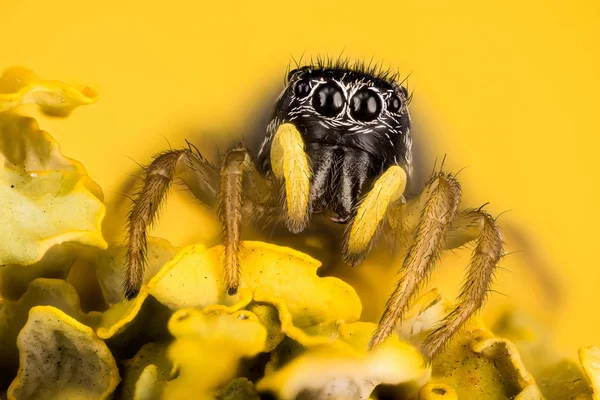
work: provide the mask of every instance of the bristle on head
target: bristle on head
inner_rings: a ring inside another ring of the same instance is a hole
[[[374,62],[372,57],[367,63],[365,60],[352,60],[351,58],[341,55],[338,57],[334,57],[318,55],[310,58],[311,59],[304,63],[302,61],[302,56],[299,60],[293,59],[296,68],[292,71],[287,71],[286,75],[288,78],[293,73],[300,70],[304,71],[313,70],[349,70],[361,74],[368,75],[376,79],[392,84],[397,84],[401,85],[406,79],[400,81],[400,75],[399,71],[390,67],[384,67],[383,63],[378,62]]]

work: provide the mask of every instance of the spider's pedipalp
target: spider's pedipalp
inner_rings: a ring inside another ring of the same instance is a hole
[[[451,313],[446,316],[442,322],[426,339],[421,348],[425,357],[430,360],[436,356],[446,343],[457,331],[482,305],[485,300],[490,285],[493,279],[494,272],[503,252],[501,233],[494,219],[488,214],[478,209],[461,211],[462,220],[471,222],[463,226],[468,230],[462,236],[463,241],[469,238],[477,239],[477,243],[470,260],[468,271],[458,298],[458,304]],[[480,231],[474,238],[473,234],[476,230]]]
[[[401,277],[388,301],[378,326],[369,344],[370,349],[379,344],[392,334],[397,323],[401,322],[409,302],[435,262],[443,245],[446,232],[456,214],[460,200],[460,184],[450,175],[439,172],[429,184],[425,192],[428,193],[428,199],[422,211],[414,236],[414,240],[400,270]]]
[[[188,149],[183,150],[172,150],[161,154],[144,170],[146,171],[143,185],[136,195],[136,199],[129,214],[129,220],[126,259],[126,273],[123,290],[126,298],[131,299],[137,295],[142,285],[146,261],[147,243],[146,239],[148,226],[152,225],[174,179],[184,170],[188,172],[187,179],[183,179],[193,192],[197,189],[212,190],[218,186],[218,181],[215,182],[216,170],[211,164]]]
[[[287,217],[286,224],[291,233],[299,233],[307,226],[310,213],[310,206],[309,202],[311,173],[308,157],[305,151],[304,139],[293,124],[285,123],[280,126],[274,136],[271,144],[270,157],[271,164],[274,175],[285,182],[285,202]]]
[[[368,251],[378,229],[389,207],[393,206],[402,207],[402,203],[396,204],[401,199],[406,187],[407,180],[407,176],[404,170],[399,166],[392,166],[381,175],[376,181],[372,189],[365,197],[360,204],[357,210],[354,218],[351,222],[344,243],[344,259],[351,264],[356,264],[362,260]]]

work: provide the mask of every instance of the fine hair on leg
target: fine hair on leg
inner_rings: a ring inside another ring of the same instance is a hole
[[[477,225],[481,227],[470,261],[467,273],[459,295],[456,307],[446,316],[438,327],[430,333],[421,347],[422,352],[427,359],[431,360],[440,352],[444,345],[475,312],[480,309],[486,299],[489,288],[494,276],[494,272],[503,252],[503,245],[501,233],[494,219],[488,214],[478,209],[461,212],[465,217],[475,221],[480,221]]]
[[[147,228],[155,222],[160,208],[166,197],[173,180],[186,170],[189,174],[188,178],[182,180],[189,186],[195,181],[190,189],[195,194],[194,189],[201,189],[208,192],[216,191],[219,182],[214,180],[218,176],[216,170],[210,163],[190,149],[168,151],[157,156],[146,169],[144,183],[136,194],[133,206],[129,213],[126,261],[126,273],[123,285],[123,291],[126,298],[131,299],[137,295],[142,285],[146,264],[147,242]]]
[[[445,234],[457,211],[460,200],[461,189],[459,184],[453,176],[440,172],[433,177],[425,191],[429,193],[428,198],[420,216],[414,235],[413,242],[399,272],[400,278],[392,294],[386,304],[385,309],[377,328],[369,344],[369,349],[381,343],[392,334],[397,324],[401,322],[409,302],[436,261],[443,246]]]
[[[240,283],[241,273],[239,258],[242,220],[245,208],[251,211],[254,207],[244,207],[247,200],[257,205],[266,205],[273,199],[273,189],[267,180],[260,175],[255,166],[247,149],[238,145],[227,152],[223,161],[220,172],[220,191],[218,201],[218,214],[223,227],[224,257],[224,277],[226,289],[230,296],[236,294]],[[246,192],[248,199],[244,198]]]

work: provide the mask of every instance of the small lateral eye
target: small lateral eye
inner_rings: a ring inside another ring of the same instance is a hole
[[[318,86],[313,96],[312,103],[315,110],[320,114],[327,117],[332,117],[338,115],[342,110],[344,106],[344,96],[340,87],[335,82],[327,82]]]
[[[392,113],[396,113],[400,110],[401,106],[402,105],[401,100],[398,96],[394,95],[392,95],[388,98],[387,103],[387,110]]]
[[[350,113],[353,118],[357,120],[366,122],[374,120],[380,113],[382,106],[381,99],[374,91],[367,88],[361,88],[355,93],[350,102]]]
[[[310,84],[308,81],[304,80],[299,80],[299,81],[295,83],[294,89],[294,93],[296,97],[301,98],[303,98],[309,95],[311,90]]]

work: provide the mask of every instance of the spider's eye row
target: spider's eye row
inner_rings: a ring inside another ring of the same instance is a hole
[[[357,120],[366,122],[374,120],[380,113],[382,105],[379,95],[372,90],[367,88],[363,88],[358,90],[350,100],[350,113],[353,118]]]
[[[312,103],[315,110],[320,114],[327,117],[332,117],[338,115],[342,110],[344,106],[344,95],[339,85],[333,82],[327,82],[322,84],[316,89],[312,99]]]
[[[311,90],[310,83],[306,80],[300,80],[295,84],[294,89],[294,95],[299,98],[303,98],[309,95]]]
[[[387,110],[392,113],[395,113],[399,111],[401,107],[401,101],[399,97],[395,95],[393,95],[388,98],[387,103]]]

